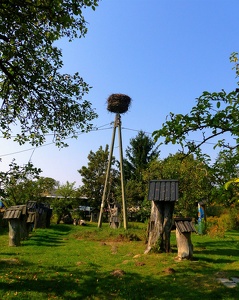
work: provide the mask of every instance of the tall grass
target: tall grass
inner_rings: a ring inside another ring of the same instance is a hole
[[[130,223],[127,232],[123,229],[110,229],[106,223],[99,229],[95,223],[85,226],[61,225],[52,225],[50,229],[38,229],[32,233],[29,239],[23,242],[21,247],[8,247],[8,235],[7,231],[0,233],[0,299],[86,299],[90,300],[113,299],[166,299],[229,299],[238,299],[239,287],[231,289],[225,287],[217,281],[217,277],[239,277],[239,232],[233,231],[226,233],[224,238],[214,238],[192,234],[192,240],[194,247],[194,259],[190,261],[176,261],[177,251],[176,241],[174,231],[171,238],[172,253],[150,254],[143,254],[146,247],[145,240],[146,228],[145,224]]]

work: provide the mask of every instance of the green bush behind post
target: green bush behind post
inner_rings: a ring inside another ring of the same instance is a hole
[[[212,216],[207,218],[206,225],[206,233],[212,237],[224,237],[226,232],[226,231],[231,230],[238,229],[239,227],[239,209],[234,207],[224,211],[220,216]]]

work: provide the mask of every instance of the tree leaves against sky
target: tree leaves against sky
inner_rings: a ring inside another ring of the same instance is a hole
[[[216,140],[215,145],[225,149],[237,149],[239,145],[239,120],[238,116],[239,106],[239,94],[238,89],[236,89],[228,93],[224,90],[212,93],[205,91],[200,97],[196,99],[196,104],[188,114],[176,114],[171,112],[161,129],[154,131],[153,135],[156,142],[157,141],[163,138],[163,143],[168,144],[180,144],[185,152],[200,154],[201,146],[208,142]],[[232,53],[230,60],[234,65],[233,69],[236,71],[236,79],[239,75],[238,53]],[[201,132],[201,141],[197,142],[190,138],[190,134],[195,132]],[[234,138],[228,140],[228,136]]]
[[[28,141],[35,146],[45,143],[45,134],[52,133],[54,142],[59,146],[65,145],[62,140],[69,136],[77,136],[78,132],[87,131],[92,127],[91,122],[97,115],[91,106],[90,102],[83,98],[89,91],[89,86],[78,73],[72,75],[60,73],[63,66],[61,50],[56,47],[54,42],[66,36],[71,41],[75,38],[84,37],[87,32],[86,21],[83,15],[83,10],[87,7],[94,9],[98,4],[98,0],[83,0],[79,1],[71,0],[60,1],[56,0],[2,0],[0,4],[0,123],[0,129],[3,137],[9,138],[13,137],[20,145]]]

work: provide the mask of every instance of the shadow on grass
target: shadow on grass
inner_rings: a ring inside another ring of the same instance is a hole
[[[50,229],[53,229],[54,231],[61,232],[59,233],[65,234],[72,230],[72,226],[74,225],[60,224],[51,224]]]
[[[65,225],[61,224],[63,225],[54,225],[47,229],[37,229],[30,235],[29,239],[25,240],[22,244],[23,244],[23,246],[35,245],[40,246],[59,246],[63,243],[64,243],[67,238],[63,238],[72,230],[69,226],[70,225]]]
[[[196,245],[194,253],[201,253],[221,256],[226,256],[224,255],[230,256],[234,256],[239,257],[239,253],[238,248],[239,248],[239,244],[238,242],[225,240],[226,241],[220,241],[212,240],[214,241],[200,243],[196,243]]]
[[[86,299],[125,299],[129,300],[158,299],[164,300],[173,299],[202,299],[206,300],[213,299],[237,299],[238,289],[227,289],[219,284],[215,287],[211,289],[210,282],[200,279],[196,285],[197,279],[188,275],[187,285],[185,279],[179,274],[168,275],[155,277],[151,276],[141,276],[139,273],[127,272],[118,277],[113,276],[111,272],[103,272],[100,266],[92,264],[85,270],[79,270],[72,272],[70,268],[56,267],[52,270],[45,268],[41,273],[37,274],[29,270],[27,279],[22,278],[22,273],[15,270],[10,274],[8,274],[8,282],[1,283],[1,290],[6,292],[0,294],[3,299],[9,299],[15,295],[14,299],[32,299],[36,296],[36,299]]]

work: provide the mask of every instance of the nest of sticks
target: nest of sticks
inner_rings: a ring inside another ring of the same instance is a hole
[[[108,98],[107,103],[107,110],[114,113],[118,113],[121,114],[127,112],[131,102],[131,98],[129,96],[122,94],[113,94]]]

